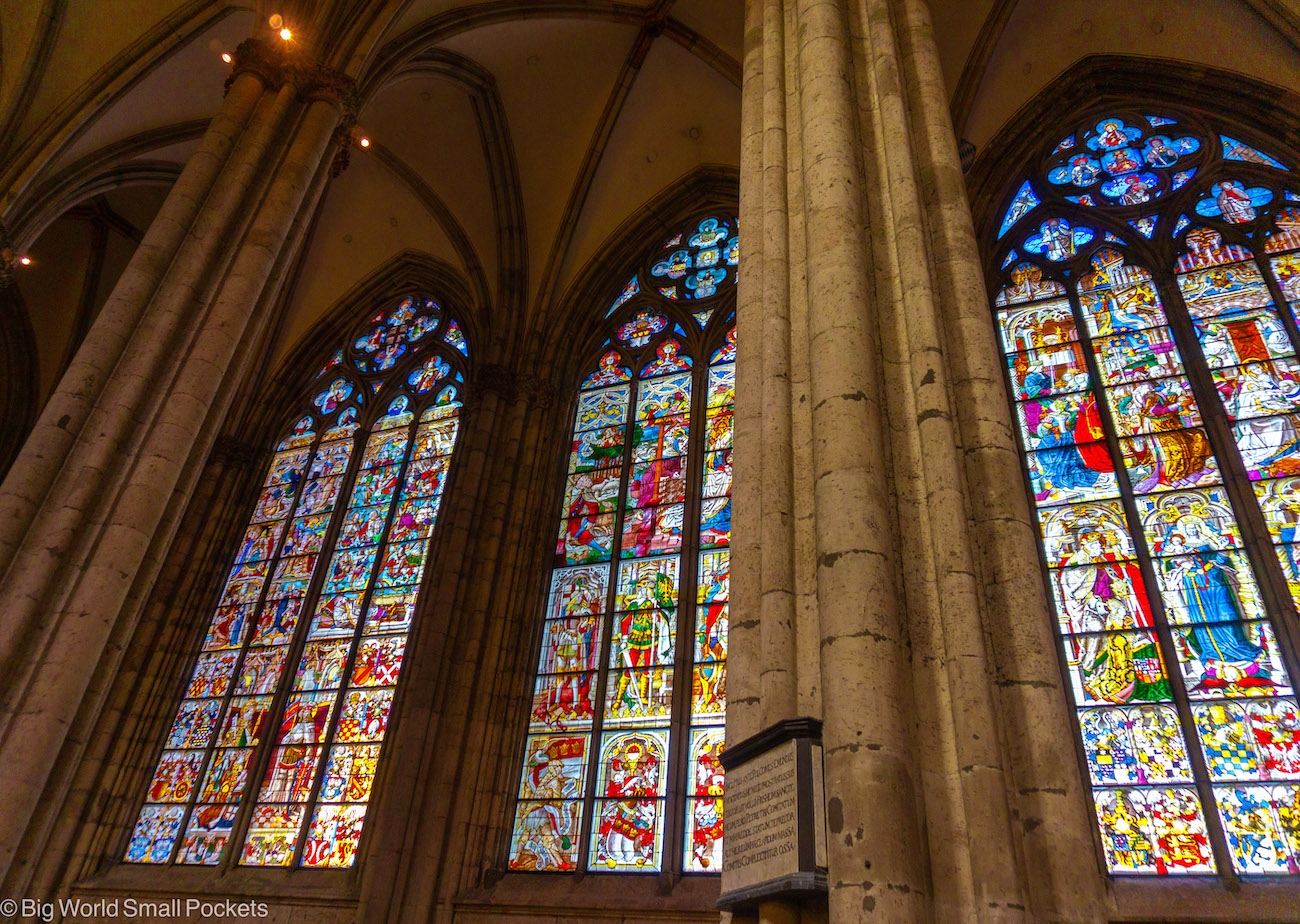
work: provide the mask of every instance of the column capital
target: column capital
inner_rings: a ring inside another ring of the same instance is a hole
[[[350,131],[357,119],[358,103],[355,80],[340,70],[324,64],[287,46],[264,39],[249,37],[236,48],[232,70],[225,84],[227,91],[238,76],[244,73],[254,73],[268,88],[277,89],[286,84],[294,86],[300,98],[307,100],[323,100],[334,106],[340,113],[342,131]]]
[[[518,393],[521,384],[517,376],[509,369],[501,364],[483,364],[475,378],[476,391],[480,393],[492,393],[507,401],[512,401]]]
[[[216,438],[208,458],[208,464],[226,467],[248,468],[256,462],[261,454],[257,448],[250,444],[233,437],[223,435]]]
[[[14,283],[12,271],[13,264],[18,261],[19,255],[14,251],[12,240],[4,223],[0,220],[0,290],[7,288]]]
[[[544,410],[550,408],[556,403],[558,396],[557,389],[550,379],[536,375],[530,375],[521,378],[519,384],[520,392],[534,408]]]

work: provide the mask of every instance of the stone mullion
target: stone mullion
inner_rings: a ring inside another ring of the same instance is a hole
[[[208,771],[233,698],[261,615],[265,608],[267,596],[277,567],[282,559],[282,551],[290,533],[298,504],[307,479],[300,476],[283,519],[284,525],[270,555],[266,559],[267,571],[258,594],[225,691],[211,737],[204,749],[204,754],[171,851],[165,863],[170,866],[175,864],[187,826]],[[181,674],[183,683],[188,681],[203,652],[201,644],[196,653],[192,648],[186,671]],[[239,551],[237,539],[234,551],[225,556],[222,573],[228,580]],[[308,445],[307,463],[303,467],[304,476],[323,442],[318,438]],[[182,687],[180,696],[175,698],[172,713],[173,717],[187,698]],[[167,748],[165,740],[156,751],[153,766],[157,766]],[[209,626],[220,602],[218,596],[217,603],[207,608]],[[255,510],[266,487],[264,482],[251,509]],[[265,470],[269,473],[277,453],[273,451]],[[252,515],[251,510],[243,522],[247,531]],[[258,753],[255,749],[249,756],[249,764],[253,763]],[[221,857],[223,861],[228,854],[228,846]],[[247,804],[241,807],[247,813]]]
[[[382,569],[397,508],[405,493],[406,479],[412,464],[421,413],[411,412],[412,419],[407,425],[407,443],[398,469],[395,489],[389,500],[383,528],[376,544],[376,555],[358,606],[358,615],[339,681],[335,704],[326,733],[320,744],[321,751],[317,771],[304,806],[303,820],[289,867],[300,867],[311,823],[316,807],[348,692],[353,687],[350,681],[355,665],[355,660],[366,626],[369,607],[374,595],[379,573]],[[333,534],[322,548],[322,559],[328,547],[331,560],[336,551],[337,541],[347,515],[353,508],[351,494],[361,473],[371,440],[376,434],[384,431],[375,429],[378,417],[354,451],[361,450],[353,471],[348,502],[338,508],[341,512],[333,527]],[[390,701],[384,736],[376,743],[380,748],[378,760],[383,760],[383,746],[395,717],[396,695],[401,676],[400,670],[393,683],[394,698]],[[296,676],[296,662],[286,661],[286,675]],[[303,633],[304,647],[297,652],[300,660],[310,628],[310,620],[306,620],[308,629]],[[430,543],[426,540],[424,569],[428,571],[428,551]],[[372,783],[378,782],[378,765]],[[455,442],[450,457],[454,459]],[[328,568],[327,564],[321,571],[322,576]],[[317,588],[317,601],[322,592]],[[375,827],[371,824],[371,837]],[[436,529],[436,519],[431,528]]]
[[[820,659],[824,713],[824,765],[827,805],[831,916],[853,919],[867,911],[896,922],[927,919],[929,887],[920,818],[919,773],[912,741],[913,715],[906,630],[897,595],[893,505],[889,495],[888,437],[881,396],[880,343],[868,315],[874,302],[863,203],[864,174],[850,54],[853,43],[845,0],[796,0],[806,226],[808,323],[813,451]],[[872,868],[863,868],[862,856],[871,856]]]
[[[688,805],[690,773],[688,751],[693,718],[694,636],[700,609],[698,597],[700,541],[703,482],[702,474],[707,434],[711,350],[701,336],[700,346],[693,360],[691,400],[688,423],[688,449],[684,482],[682,541],[679,551],[679,594],[677,604],[677,623],[674,640],[673,695],[670,709],[668,766],[665,770],[665,791],[661,807],[663,814],[665,855],[661,859],[660,879],[672,887],[682,876],[685,822],[684,811]]]
[[[1191,709],[1189,694],[1183,680],[1172,632],[1150,546],[1137,505],[1137,497],[1128,472],[1117,426],[1114,419],[1092,336],[1085,323],[1076,286],[1071,286],[1069,298],[1079,345],[1083,353],[1091,384],[1088,391],[1095,402],[1102,425],[1105,441],[1117,479],[1117,487],[1153,621],[1152,633],[1156,638],[1164,672],[1166,676],[1192,771],[1193,785],[1200,801],[1217,874],[1232,887],[1238,883],[1222,824],[1213,795],[1204,750]]]
[[[258,743],[248,761],[248,776],[240,806],[218,866],[224,872],[240,866],[244,843],[254,809],[261,804],[260,792],[271,758],[278,745],[279,729],[288,700],[292,696],[297,664],[306,646],[314,609],[320,598],[336,542],[349,507],[348,499],[358,476],[369,433],[359,426],[351,437],[353,443],[325,533],[306,588],[294,633],[285,647],[286,653],[267,713],[266,738]],[[306,475],[317,451],[326,441],[322,438],[314,444],[312,456],[301,480],[280,545],[285,541],[297,515],[297,498],[308,482]],[[257,616],[261,615],[265,597],[274,576],[271,572],[259,598]],[[243,654],[251,647],[252,632],[246,641],[235,678],[243,671]]]
[[[632,371],[624,427],[624,456],[621,467],[620,484],[615,510],[616,516],[611,542],[610,574],[604,615],[605,629],[602,636],[593,695],[593,706],[586,782],[579,834],[579,853],[576,865],[578,874],[588,873],[591,842],[595,820],[599,768],[607,686],[610,672],[609,661],[614,628],[621,555],[621,541],[626,519],[626,508],[633,454],[635,425],[642,380],[638,371],[654,354],[652,349],[637,351],[637,360],[627,364]],[[678,608],[680,613],[680,560],[679,556]],[[576,435],[577,418],[575,412],[573,431]],[[620,351],[626,364],[628,353]]]

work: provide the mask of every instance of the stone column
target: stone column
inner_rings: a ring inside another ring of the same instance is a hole
[[[762,178],[763,150],[763,3],[755,0],[746,4],[742,96],[741,181],[739,195],[739,217],[742,252],[737,283],[737,385],[735,398],[733,472],[733,536],[731,548],[731,596],[728,641],[727,741],[735,744],[763,728],[760,691],[762,662],[759,611],[760,604],[761,558],[762,407],[763,263],[761,258],[765,207]]]
[[[992,651],[984,669],[994,682],[991,715],[999,721],[1011,792],[1009,796],[1018,854],[1023,857],[1026,893],[1023,900],[1034,920],[1090,922],[1104,920],[1104,876],[1097,864],[1085,784],[1074,744],[1074,728],[1062,679],[1036,544],[1036,527],[1022,487],[1023,477],[978,252],[927,2],[903,0],[894,12],[902,74],[909,89],[913,154],[928,225],[931,271],[968,500],[969,542],[981,580],[982,624]],[[989,793],[999,784],[985,780]]]
[[[198,471],[216,434],[238,378],[247,370],[247,348],[260,337],[287,259],[300,241],[301,215],[313,208],[323,188],[336,129],[354,110],[349,78],[252,39],[241,46],[226,103],[161,213],[163,224],[151,231],[109,299],[111,310],[96,323],[57,392],[36,431],[2,488],[4,570],[0,593],[7,602],[0,624],[0,799],[6,807],[0,826],[0,875],[8,872],[19,843],[29,838],[37,802],[59,802],[85,742],[69,734],[99,707],[86,699],[91,677],[121,656],[107,641],[130,632]],[[22,871],[11,872],[6,883],[21,883]]]
[[[751,732],[802,707],[824,719],[831,920],[1093,921],[1100,919],[1101,885],[1037,559],[976,246],[925,0],[751,0],[747,8],[743,98],[741,343],[761,330],[762,346],[739,362],[736,489],[738,524],[732,576],[738,623],[757,612],[759,645],[743,633],[731,653],[732,675],[762,677],[760,717],[745,705],[728,730]],[[745,381],[755,382],[763,404],[748,427],[740,403]],[[761,919],[785,920],[793,909],[773,903],[759,909]],[[757,548],[738,541],[746,523],[762,537]]]

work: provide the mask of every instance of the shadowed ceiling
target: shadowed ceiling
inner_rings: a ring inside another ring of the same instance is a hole
[[[151,0],[86,3],[69,0],[16,0],[0,4],[0,216],[17,246],[34,258],[17,280],[36,340],[41,402],[135,243],[128,229],[145,227],[220,100],[228,66],[220,59],[274,12],[284,13],[302,46],[358,78],[363,100],[358,130],[374,141],[329,188],[299,262],[273,351],[281,359],[348,289],[405,250],[423,251],[457,268],[475,298],[496,309],[545,315],[623,223],[646,203],[701,166],[739,166],[743,0],[517,0],[391,0],[289,0],[281,4]],[[1155,56],[1238,71],[1300,91],[1300,0],[930,0],[957,135],[981,147],[1031,98],[1076,60],[1097,53]]]

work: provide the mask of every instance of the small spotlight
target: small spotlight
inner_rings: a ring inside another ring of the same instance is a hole
[[[358,142],[361,147],[365,148],[370,146],[370,139],[365,137],[361,137]]]
[[[27,266],[31,265],[32,261],[29,256],[22,256],[18,262],[22,265]]]
[[[233,62],[233,58],[231,54],[227,52],[221,54],[221,58],[225,63],[229,64]]]
[[[292,37],[292,33],[289,28],[285,27],[280,30],[279,34],[281,38],[285,41],[289,41]]]

